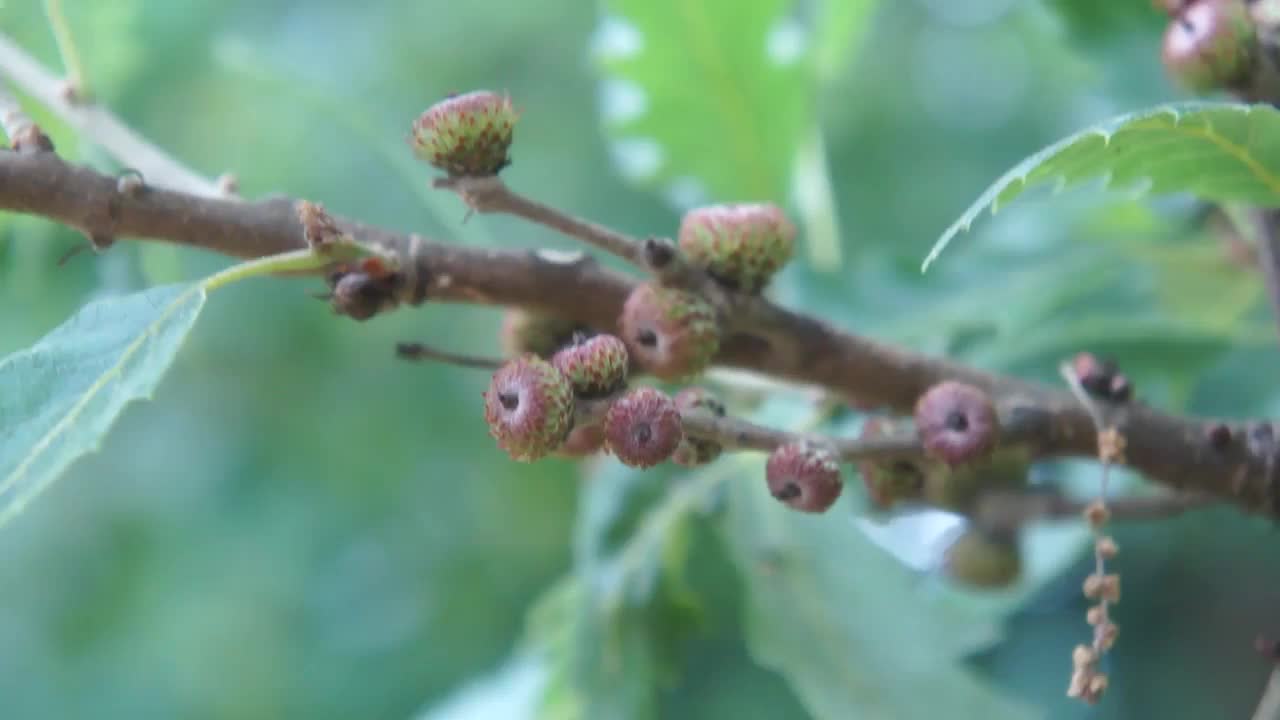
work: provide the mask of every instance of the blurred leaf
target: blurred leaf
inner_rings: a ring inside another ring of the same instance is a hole
[[[714,467],[687,478],[672,479],[661,471],[637,471],[609,461],[586,484],[579,516],[574,574],[552,588],[531,614],[529,635],[535,648],[548,658],[551,670],[542,705],[542,718],[627,718],[656,716],[658,691],[677,677],[681,647],[700,620],[698,600],[683,578],[688,549],[688,521],[726,476]]]
[[[743,3],[736,0],[608,0],[603,4],[607,14],[597,34],[596,58],[605,77],[602,104],[605,128],[612,139],[623,175],[651,186],[662,185],[677,205],[697,204],[707,196],[716,201],[784,201],[796,150],[813,119],[813,73],[803,28],[788,15],[793,3],[783,0]]]
[[[825,80],[835,75],[846,61],[867,30],[872,15],[878,4],[878,0],[823,0],[817,20],[814,24],[815,42],[815,62],[819,77]]]
[[[1031,187],[1053,181],[1058,189],[1090,179],[1102,178],[1108,186],[1139,189],[1155,194],[1190,192],[1208,200],[1270,206],[1280,204],[1280,112],[1269,106],[1197,103],[1163,106],[1115,118],[1067,137],[1024,160],[998,180],[937,240],[921,267],[926,270],[957,234],[968,229],[988,206],[993,214]]]
[[[843,501],[823,515],[807,515],[790,510],[771,498],[760,482],[734,482],[727,485],[728,509],[721,532],[745,582],[749,649],[758,662],[783,674],[815,718],[870,717],[899,718],[934,717],[941,706],[955,717],[1030,718],[1040,715],[998,695],[963,666],[963,657],[995,643],[1000,614],[978,604],[962,602],[953,593],[928,593],[921,576],[912,572],[862,534]],[[757,414],[761,423],[796,430],[812,425],[812,411],[799,401],[775,397]],[[735,465],[735,476],[762,478],[764,458],[737,455],[726,462]]]
[[[0,524],[7,522],[79,457],[96,449],[114,421],[131,401],[148,398],[174,359],[204,305],[206,293],[203,285],[175,285],[93,302],[30,348],[0,360]]]
[[[1062,19],[1070,35],[1083,45],[1092,46],[1130,38],[1134,32],[1152,31],[1168,20],[1148,2],[1141,1],[1129,2],[1110,0],[1048,0],[1048,4]]]

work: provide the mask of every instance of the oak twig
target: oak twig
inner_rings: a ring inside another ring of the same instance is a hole
[[[101,106],[73,106],[57,94],[58,79],[0,35],[0,71],[74,127],[147,177],[146,191],[126,191],[115,177],[68,163],[54,153],[0,152],[0,209],[36,215],[83,230],[92,237],[127,237],[185,245],[239,258],[261,257],[306,247],[293,198],[245,201],[220,198],[216,184],[185,168],[128,129]],[[919,395],[942,380],[961,380],[988,391],[1014,424],[1028,427],[1025,439],[1037,457],[1096,456],[1096,435],[1090,415],[1069,393],[897,347],[840,329],[813,316],[783,308],[764,298],[744,298],[727,306],[726,333],[715,363],[808,385],[818,386],[860,405],[910,413]],[[557,315],[603,330],[614,330],[622,304],[637,281],[603,267],[589,257],[452,245],[343,218],[334,218],[344,233],[412,261],[431,301],[516,306]],[[1169,489],[1205,494],[1272,517],[1280,517],[1280,486],[1270,481],[1271,460],[1249,450],[1246,424],[1214,422],[1176,416],[1130,401],[1119,428],[1127,442],[1124,463]],[[644,242],[578,220],[558,228],[632,259]],[[549,222],[541,205],[517,207]]]

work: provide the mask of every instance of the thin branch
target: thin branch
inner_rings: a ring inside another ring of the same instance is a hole
[[[481,213],[507,213],[544,226],[603,250],[641,267],[645,265],[642,241],[598,224],[571,215],[524,196],[510,189],[499,176],[485,177],[440,178],[434,182],[434,186],[454,191],[475,211]]]
[[[66,75],[67,87],[72,94],[71,100],[75,102],[84,102],[90,97],[79,53],[64,13],[61,0],[44,0],[45,13],[56,42]]]
[[[92,237],[125,236],[190,246],[244,259],[271,255],[306,247],[293,198],[237,202],[215,197],[212,183],[184,169],[177,173],[147,169],[130,154],[130,143],[141,143],[140,156],[173,161],[135,135],[103,109],[72,107],[43,84],[58,81],[0,36],[0,70],[63,117],[77,119],[77,128],[147,175],[155,185],[129,190],[115,177],[67,163],[53,153],[0,152],[0,209],[41,216],[85,231]],[[919,395],[942,380],[961,380],[988,391],[1008,418],[1031,429],[1027,441],[1038,457],[1097,456],[1096,435],[1090,415],[1069,393],[900,348],[842,330],[812,316],[783,308],[762,297],[742,297],[729,306],[717,364],[823,388],[864,408],[880,407],[910,414]],[[430,301],[517,306],[570,319],[601,330],[615,330],[620,308],[636,282],[584,256],[457,246],[337,217],[341,230],[415,264]],[[1280,518],[1280,487],[1270,479],[1271,458],[1251,449],[1247,439],[1251,424],[1204,421],[1166,414],[1131,400],[1119,427],[1126,439],[1125,464],[1173,490],[1205,493],[1253,511]],[[194,192],[163,189],[166,176],[175,186],[195,185]]]
[[[974,514],[974,522],[985,529],[997,531],[1011,531],[1037,521],[1080,520],[1093,501],[1086,501],[1069,498],[1057,492],[988,492],[983,495]],[[1218,500],[1204,495],[1192,495],[1164,492],[1159,494],[1113,498],[1108,503],[1108,510],[1115,521],[1139,521],[1165,519],[1220,504]]]
[[[103,108],[94,104],[76,104],[62,92],[63,82],[4,35],[0,35],[0,75],[7,76],[15,85],[47,107],[83,136],[97,143],[120,162],[141,172],[146,182],[204,197],[219,197],[222,193],[218,183],[195,173],[144,139]]]
[[[397,356],[405,360],[418,361],[434,361],[456,366],[476,369],[495,370],[502,366],[503,359],[482,357],[463,354],[442,350],[420,343],[412,343],[407,342],[397,344],[396,349]]]

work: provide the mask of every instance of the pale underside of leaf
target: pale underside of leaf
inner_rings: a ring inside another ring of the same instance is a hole
[[[197,319],[207,297],[203,285],[170,285],[131,295],[94,301],[31,347],[0,360],[0,526],[8,522],[79,457],[96,449],[110,426],[127,404],[150,396]]]
[[[1103,186],[1150,194],[1189,193],[1214,202],[1236,202],[1264,206],[1280,206],[1280,112],[1270,106],[1193,103],[1163,106],[1119,117],[1076,133],[1028,157],[995,182],[938,239],[922,264],[925,272],[958,233],[966,232],[987,207],[992,214],[1033,186],[1054,183],[1054,193],[1087,180],[1101,180]]]

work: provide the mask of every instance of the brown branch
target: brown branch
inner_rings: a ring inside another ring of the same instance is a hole
[[[0,209],[41,216],[83,230],[92,237],[126,236],[190,246],[240,258],[259,257],[306,247],[293,199],[280,198],[251,202],[212,198],[208,181],[192,182],[193,173],[148,170],[128,153],[136,142],[143,157],[164,157],[99,107],[74,107],[39,86],[58,81],[0,36],[0,70],[109,150],[141,169],[152,186],[127,188],[114,177],[67,163],[53,153],[0,152]],[[716,364],[749,370],[784,380],[823,387],[864,407],[882,407],[909,414],[920,394],[941,380],[961,380],[985,389],[998,401],[1004,421],[1035,429],[1027,438],[1039,457],[1096,455],[1096,435],[1089,413],[1067,393],[881,343],[837,328],[814,317],[783,308],[763,298],[735,296],[726,309],[726,333]],[[589,257],[553,253],[461,247],[337,217],[343,232],[414,262],[431,301],[521,306],[570,319],[610,331],[635,280],[604,268]],[[1177,417],[1131,401],[1117,423],[1127,442],[1125,464],[1173,490],[1204,493],[1271,516],[1280,516],[1280,488],[1274,477],[1277,443],[1257,441],[1272,430],[1270,424],[1225,424]],[[161,188],[165,183],[189,188],[187,192]]]

